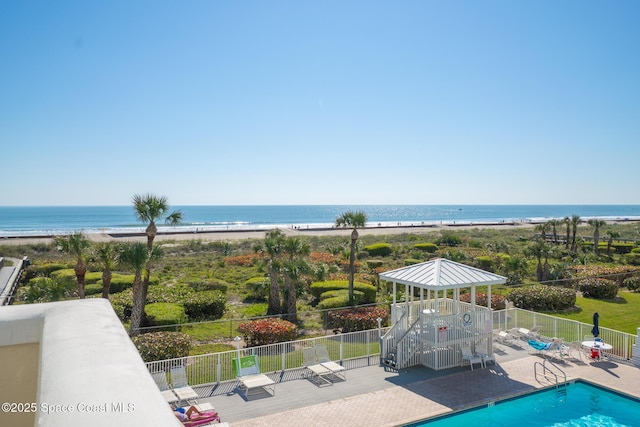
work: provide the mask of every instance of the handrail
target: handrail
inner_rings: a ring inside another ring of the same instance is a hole
[[[555,385],[557,391],[560,385],[558,381],[558,375],[554,372],[550,368],[546,366],[547,361],[561,374],[563,378],[562,385],[566,388],[567,378],[566,373],[562,369],[552,362],[547,359],[545,359],[543,363],[538,362],[538,361],[534,363],[534,375],[537,380],[538,373],[537,368],[539,364],[542,368],[542,374],[544,375],[545,379],[549,380],[550,379],[546,374],[548,371],[555,379]]]

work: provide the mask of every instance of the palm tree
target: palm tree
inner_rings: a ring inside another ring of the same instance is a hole
[[[118,257],[118,253],[116,245],[112,242],[100,242],[96,248],[96,254],[97,258],[100,262],[103,269],[102,279],[103,287],[102,297],[108,300],[110,286],[112,278],[112,270],[117,263]]]
[[[87,269],[86,260],[87,252],[91,245],[90,240],[81,232],[77,232],[67,236],[59,236],[54,239],[55,246],[62,252],[75,256],[77,261],[74,269],[78,285],[78,295],[81,299],[85,298],[84,288],[85,286],[85,277]]]
[[[144,243],[137,242],[122,244],[118,258],[119,263],[133,268],[134,272],[132,307],[129,334],[134,336],[139,334],[145,306],[146,302],[146,293],[143,293],[143,284],[142,273],[148,263],[160,255],[159,247],[154,247],[150,252]]]
[[[607,224],[604,220],[596,219],[591,219],[587,221],[587,223],[595,228],[594,231],[594,253],[596,257],[599,255],[599,228]]]
[[[620,233],[616,231],[611,230],[607,230],[606,235],[608,236],[607,247],[607,255],[610,256],[611,252],[611,247],[614,239],[620,238]]]
[[[558,242],[557,230],[557,226],[561,225],[563,220],[555,219],[556,218],[549,220],[548,223],[552,229],[553,239],[554,244],[557,244]]]
[[[534,229],[541,232],[541,236],[540,238],[541,240],[546,242],[546,234],[549,230],[550,226],[550,222],[543,222],[545,223],[540,223],[536,225]]]
[[[548,269],[548,256],[549,248],[547,244],[542,240],[537,240],[536,242],[527,247],[524,251],[525,255],[535,257],[537,261],[536,275],[536,279],[540,282],[544,281],[546,275],[544,270]],[[545,265],[543,268],[542,258],[545,258]]]
[[[573,214],[570,220],[572,228],[572,236],[571,251],[575,253],[576,251],[576,240],[577,228],[578,226],[582,221],[579,215]]]
[[[565,249],[569,249],[570,232],[571,228],[571,219],[567,216],[566,215],[563,219],[563,221],[566,226],[566,232]]]
[[[355,258],[356,244],[358,237],[357,228],[363,228],[367,221],[367,216],[365,212],[361,211],[346,211],[336,219],[336,227],[349,227],[353,228],[351,235],[351,241],[349,257],[349,302],[351,306],[355,304],[354,295]]]
[[[280,314],[282,310],[281,305],[279,283],[280,259],[285,238],[283,233],[279,228],[266,232],[264,243],[257,246],[256,250],[265,252],[268,257],[266,261],[270,285],[267,314],[272,315]]]
[[[147,238],[147,251],[152,252],[154,247],[153,243],[157,233],[157,228],[155,223],[166,215],[169,210],[168,202],[166,196],[159,197],[149,193],[143,195],[139,194],[134,195],[132,199],[135,214],[138,220],[144,223],[149,223],[145,231]],[[145,268],[144,276],[142,286],[142,292],[143,300],[147,300],[146,299],[151,271],[151,259],[149,259]],[[164,217],[165,223],[172,225],[177,225],[183,220],[183,214],[179,211],[175,211]]]
[[[169,210],[167,198],[163,196],[159,197],[148,193],[144,195],[137,194],[132,197],[133,205],[136,217],[140,221],[144,223],[149,223],[145,231],[147,238],[147,248],[150,252],[153,247],[153,242],[157,233],[156,221],[165,216]],[[175,211],[165,217],[165,223],[172,225],[178,225],[183,219],[183,214],[179,211]]]
[[[283,263],[283,270],[285,278],[285,282],[287,291],[287,320],[291,322],[297,322],[297,285],[301,275],[309,271],[309,267],[304,258],[310,253],[310,247],[307,243],[303,243],[299,237],[288,237],[283,241],[282,249],[286,257]]]

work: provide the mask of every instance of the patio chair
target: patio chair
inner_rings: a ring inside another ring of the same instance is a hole
[[[189,427],[209,425],[213,425],[213,422],[221,423],[220,417],[216,410],[211,405],[207,403],[207,404],[198,405],[194,405],[198,410],[202,412],[202,416],[199,416],[195,419],[190,419],[182,422],[183,425]],[[182,413],[189,411],[189,406],[185,407],[182,407]]]
[[[336,379],[340,379],[346,382],[346,368],[339,364],[331,360],[327,349],[325,345],[320,345],[315,348],[315,350],[318,362],[324,367],[330,370],[333,378]]]
[[[316,353],[315,348],[304,348],[303,351],[303,367],[310,372],[310,377],[311,381],[316,383],[316,385],[320,386],[323,384],[330,385],[334,384],[327,377],[332,375],[332,371],[328,368],[319,363]]]
[[[187,380],[186,371],[184,366],[178,366],[170,369],[171,377],[171,384],[173,391],[179,398],[180,402],[185,401],[190,403],[191,401],[199,398],[199,396],[189,385]]]
[[[481,367],[484,367],[483,361],[481,357],[482,356],[475,355],[472,351],[469,345],[466,345],[461,347],[462,356],[463,364],[465,360],[468,360],[471,368],[471,370],[473,370],[473,366],[475,363],[479,363]]]
[[[574,353],[577,352],[578,355],[580,360],[582,360],[582,354],[583,350],[582,345],[580,341],[571,341],[566,348],[566,355],[575,359]]]
[[[275,395],[275,382],[266,375],[260,372],[258,356],[254,355],[250,355],[239,358],[233,359],[234,368],[237,374],[237,379],[241,382],[239,387],[244,393],[247,400],[251,391],[252,390],[263,390],[272,396]]]
[[[157,372],[152,372],[151,375],[159,389],[164,399],[169,403],[174,403],[179,401],[179,399],[176,395],[170,388],[167,380],[166,371],[159,371]]]

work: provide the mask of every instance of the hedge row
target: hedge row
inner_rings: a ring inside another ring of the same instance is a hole
[[[608,279],[594,278],[587,278],[579,281],[578,288],[585,298],[604,299],[614,299],[617,295],[619,285],[614,281]]]
[[[438,246],[436,244],[426,242],[428,243],[418,243],[414,245],[414,248],[423,251],[430,253],[434,253],[438,250]]]
[[[494,310],[501,310],[506,308],[506,299],[504,296],[497,294],[492,294],[491,299],[491,308]],[[488,295],[484,293],[476,293],[476,297],[475,302],[477,306],[487,307],[488,299]],[[471,294],[468,293],[460,295],[460,301],[468,303],[472,302],[471,301]]]
[[[154,332],[140,335],[132,338],[132,341],[137,348],[142,358],[146,362],[170,359],[188,356],[192,346],[191,338],[185,334],[177,332]]]
[[[144,309],[147,321],[145,326],[152,326],[175,325],[186,323],[187,319],[184,306],[173,303],[152,303],[146,305]]]
[[[327,281],[315,282],[310,285],[310,291],[317,301],[321,299],[321,295],[325,292],[335,290],[348,290],[348,281],[340,280],[333,281]],[[363,303],[370,303],[375,302],[376,296],[376,287],[370,284],[355,281],[354,284],[354,291],[359,291],[364,294]]]
[[[364,248],[370,256],[389,256],[392,252],[392,248],[390,244],[386,243],[376,243],[367,246]]]
[[[573,289],[541,285],[533,285],[516,289],[510,292],[508,296],[508,300],[513,301],[515,307],[529,310],[548,311],[553,311],[564,310],[575,306],[576,300],[576,294]]]
[[[340,308],[345,307],[349,305],[349,298],[348,289],[344,290],[333,290],[325,292],[321,294],[321,300],[316,307],[321,310],[326,309]],[[356,304],[361,304],[364,298],[364,293],[360,291],[354,289],[354,299]]]

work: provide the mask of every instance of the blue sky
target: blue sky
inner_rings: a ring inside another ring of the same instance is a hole
[[[0,205],[128,205],[133,194],[150,192],[167,196],[172,205],[351,204],[640,204],[637,169],[640,156],[640,4],[636,1],[258,1],[119,1],[97,2],[56,0],[0,3],[0,180],[3,184]]]

